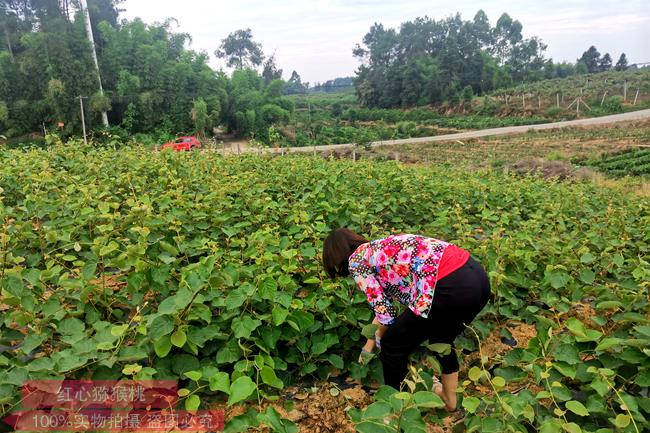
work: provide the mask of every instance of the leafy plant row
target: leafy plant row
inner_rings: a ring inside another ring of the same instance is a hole
[[[476,337],[483,340],[498,323],[508,320],[534,324],[539,333],[528,345],[473,366],[462,380],[467,431],[640,431],[650,413],[646,397],[650,380],[648,306],[650,205],[646,199],[615,194],[586,183],[550,183],[534,177],[510,177],[494,173],[430,167],[405,167],[395,163],[333,161],[304,157],[271,158],[252,156],[226,158],[211,152],[176,153],[97,149],[74,142],[44,150],[0,151],[0,345],[0,401],[3,413],[17,407],[20,383],[27,379],[81,378],[116,379],[127,377],[180,380],[182,404],[189,409],[273,398],[290,383],[342,374],[366,381],[381,376],[377,360],[363,366],[356,363],[364,326],[372,320],[365,298],[350,280],[326,281],[320,263],[321,240],[333,227],[348,226],[374,238],[394,232],[415,232],[443,238],[470,250],[488,269],[496,297],[473,327],[476,333],[458,339],[458,347],[468,354],[478,349]],[[439,415],[431,410],[441,405],[430,389],[435,367],[420,361],[406,393],[384,389],[368,409],[350,413],[360,432],[424,431],[425,422],[438,422]],[[261,420],[275,431],[292,431],[292,425],[268,410],[258,417],[249,413],[229,422],[227,432],[241,431]],[[593,316],[576,317],[577,303],[591,305]]]
[[[650,149],[641,149],[637,150],[628,150],[612,154],[606,154],[597,159],[593,159],[586,162],[586,164],[597,168],[600,170],[615,176],[624,176],[628,175],[637,176],[650,174]]]

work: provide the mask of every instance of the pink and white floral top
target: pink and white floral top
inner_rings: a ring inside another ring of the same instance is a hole
[[[409,308],[417,315],[426,318],[430,310],[438,277],[438,269],[444,251],[450,244],[440,240],[409,234],[402,234],[376,240],[363,244],[356,249],[349,258],[349,270],[356,283],[365,293],[380,323],[386,325],[392,324],[398,313],[390,300],[396,300]]]

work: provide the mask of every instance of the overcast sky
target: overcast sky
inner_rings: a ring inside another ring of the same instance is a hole
[[[360,42],[373,23],[378,22],[390,27],[398,27],[401,22],[426,15],[438,20],[459,11],[465,19],[471,19],[480,8],[486,12],[492,25],[504,11],[523,23],[524,37],[539,36],[548,46],[546,55],[557,61],[573,61],[593,43],[602,54],[609,51],[615,63],[621,52],[625,52],[630,62],[650,62],[650,0],[546,0],[542,1],[506,0],[481,1],[465,0],[448,1],[436,0],[232,0],[228,1],[174,0],[127,0],[121,5],[126,10],[121,16],[128,18],[140,17],[146,22],[161,22],[170,17],[176,18],[180,24],[175,30],[189,33],[193,39],[191,49],[207,51],[210,55],[212,67],[223,68],[226,62],[213,56],[221,40],[234,30],[251,27],[255,41],[262,43],[265,54],[271,54],[275,51],[278,65],[283,69],[285,79],[296,69],[303,80],[312,83],[354,74],[358,64],[351,54],[355,44]]]

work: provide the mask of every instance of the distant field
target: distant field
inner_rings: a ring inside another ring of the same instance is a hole
[[[594,74],[577,75],[562,79],[545,80],[507,89],[503,89],[486,96],[476,96],[470,101],[434,106],[391,108],[368,108],[360,106],[353,92],[301,95],[291,96],[295,106],[295,115],[292,123],[282,128],[283,137],[282,144],[286,146],[308,146],[397,139],[438,135],[456,131],[542,123],[586,117],[594,117],[642,109],[650,107],[650,69],[629,71],[616,71]],[[582,99],[578,113],[574,100],[581,95]]]
[[[397,153],[402,160],[448,164],[453,165],[483,165],[504,162],[512,162],[529,157],[537,157],[557,159],[594,158],[607,153],[619,152],[626,149],[631,149],[650,144],[650,120],[604,127],[576,128],[541,131],[531,131],[523,135],[490,137],[471,140],[408,145],[375,147],[366,153],[360,152],[360,157],[380,156],[394,158]]]

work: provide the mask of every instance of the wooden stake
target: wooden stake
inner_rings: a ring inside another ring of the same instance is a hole
[[[541,98],[538,94],[538,109],[541,109]]]
[[[633,105],[636,105],[637,100],[639,93],[639,88],[637,88],[637,89],[634,100]]]
[[[602,98],[600,105],[601,106],[603,106],[604,102],[605,99],[608,92],[609,91],[605,91]]]
[[[352,158],[353,162],[356,162],[356,150],[357,149],[353,148],[352,153]]]
[[[578,97],[572,102],[571,103],[567,108],[567,110],[571,108],[575,102],[576,103],[578,101],[579,97]]]
[[[525,94],[522,94],[522,104],[524,110],[526,108],[525,101]]]
[[[240,145],[241,144],[237,143],[237,154],[240,155],[241,153],[240,149]]]
[[[625,79],[624,84],[624,95],[623,93],[624,98],[624,102],[626,102],[627,96],[627,82]]]
[[[560,100],[559,93],[556,93],[556,105],[558,109],[560,106]]]

